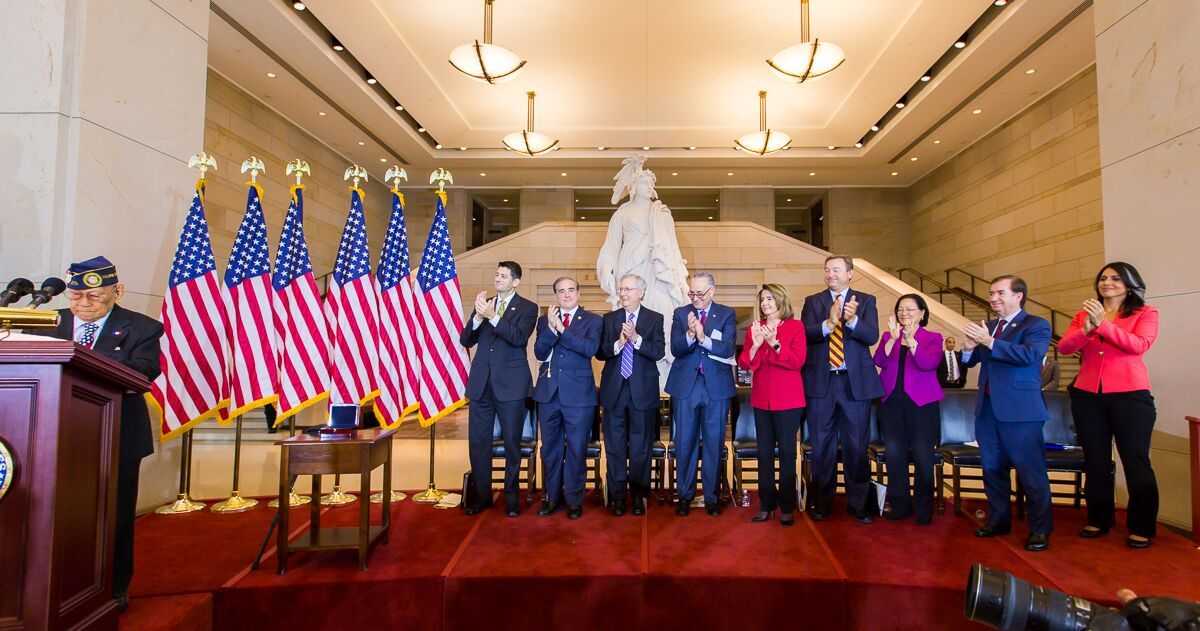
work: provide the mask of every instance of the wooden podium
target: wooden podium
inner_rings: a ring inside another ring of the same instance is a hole
[[[4,586],[0,591],[0,629],[54,630],[71,628],[115,630],[117,626],[116,602],[112,599],[112,580],[118,453],[122,397],[126,392],[146,392],[150,385],[143,375],[68,341],[48,339],[44,341],[0,341],[0,439],[12,457],[11,482],[0,502],[0,567]]]

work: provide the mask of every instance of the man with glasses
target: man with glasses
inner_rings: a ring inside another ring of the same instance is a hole
[[[619,279],[617,290],[620,308],[603,316],[601,341],[596,357],[605,363],[601,378],[599,397],[604,410],[603,431],[607,464],[606,478],[609,510],[615,516],[624,515],[627,489],[632,496],[632,511],[634,515],[643,515],[650,489],[650,453],[657,429],[657,412],[660,400],[658,363],[665,355],[664,316],[642,305],[647,282],[638,275],[626,274]]]
[[[597,399],[591,360],[598,350],[601,336],[601,317],[579,307],[579,290],[577,280],[562,276],[553,283],[557,304],[537,321],[534,354],[541,363],[533,396],[537,404],[542,443],[541,450],[545,496],[538,515],[550,516],[566,502],[569,520],[582,517],[586,447],[595,415]]]
[[[813,489],[809,494],[813,507],[810,514],[814,520],[823,520],[830,514],[836,486],[838,443],[841,443],[848,510],[860,523],[868,524],[873,521],[867,454],[871,400],[883,397],[883,387],[869,349],[879,340],[878,320],[875,296],[849,289],[853,274],[853,260],[847,256],[834,255],[825,260],[824,279],[829,289],[805,298],[801,319],[805,327],[809,348],[803,371],[807,399],[810,441],[813,447]]]
[[[160,354],[159,339],[163,333],[163,326],[156,320],[118,305],[125,292],[124,284],[119,282],[115,266],[102,255],[69,266],[66,296],[70,307],[59,310],[60,322],[52,337],[73,341],[134,370],[153,380],[160,374]],[[117,475],[117,491],[113,573],[113,596],[122,612],[128,607],[128,590],[133,574],[133,542],[140,466],[142,458],[153,453],[153,438],[145,399],[139,393],[123,396]]]
[[[675,309],[671,335],[671,348],[674,358],[665,389],[672,397],[677,453],[676,479],[678,500],[676,511],[679,516],[687,516],[695,491],[696,471],[702,447],[703,451],[702,481],[706,512],[712,517],[720,514],[717,488],[730,399],[735,395],[733,370],[736,340],[736,318],[733,308],[715,303],[715,278],[709,272],[697,272],[689,280],[691,304]]]

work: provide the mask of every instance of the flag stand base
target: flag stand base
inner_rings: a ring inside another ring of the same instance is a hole
[[[402,501],[408,497],[404,492],[392,490],[390,496],[390,502],[398,502]],[[383,492],[378,492],[370,495],[370,502],[374,504],[381,504],[383,501]]]

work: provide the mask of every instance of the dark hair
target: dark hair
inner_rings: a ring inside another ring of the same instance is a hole
[[[1124,318],[1132,315],[1144,306],[1145,284],[1137,269],[1133,265],[1120,261],[1116,261],[1103,266],[1097,274],[1094,283],[1097,299],[1103,302],[1099,292],[1098,285],[1102,275],[1106,269],[1113,269],[1126,287],[1127,292],[1122,302],[1119,315]]]
[[[500,261],[497,265],[498,269],[500,266],[509,270],[513,279],[520,279],[522,276],[522,268],[516,261]]]
[[[561,282],[565,281],[569,281],[573,283],[578,291],[579,283],[575,279],[569,276],[563,276],[556,278],[552,285],[552,290],[557,293],[557,285]]]
[[[843,255],[832,255],[825,258],[824,264],[828,264],[831,260],[842,260],[844,263],[848,272],[853,271],[854,267],[853,259],[851,257]]]
[[[1024,279],[1015,275],[1007,274],[993,278],[990,284],[994,284],[1003,280],[1010,280],[1010,290],[1014,293],[1022,293],[1020,305],[1024,309],[1028,295],[1028,286]]]
[[[899,307],[901,302],[906,299],[911,299],[917,304],[918,308],[922,310],[923,315],[919,324],[921,327],[927,326],[930,315],[927,303],[921,295],[913,293],[901,295],[897,300],[894,307],[894,314],[899,318]]]

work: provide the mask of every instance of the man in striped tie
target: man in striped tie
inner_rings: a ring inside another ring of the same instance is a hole
[[[106,257],[100,256],[74,264],[68,268],[67,291],[68,309],[59,310],[60,322],[52,337],[73,341],[134,370],[153,380],[160,372],[160,339],[164,328],[159,321],[137,312],[122,308],[118,304],[124,293],[124,284],[119,281],[116,268]],[[140,463],[142,458],[153,453],[153,439],[147,406],[142,394],[130,394],[123,397],[117,475],[116,525],[113,571],[113,595],[122,611],[128,606],[128,590],[133,574],[134,532]]]
[[[853,277],[853,259],[847,256],[836,255],[826,258],[823,277],[829,289],[805,298],[801,319],[805,326],[809,350],[803,370],[808,407],[809,440],[813,447],[813,488],[809,494],[812,506],[811,516],[817,521],[829,516],[836,487],[838,444],[842,447],[848,511],[861,523],[872,523],[871,511],[875,504],[870,489],[867,453],[871,401],[884,395],[882,385],[870,354],[870,348],[879,339],[878,318],[874,296],[848,288]]]
[[[597,358],[605,362],[601,377],[599,398],[604,411],[603,432],[607,462],[606,482],[609,493],[609,510],[619,517],[625,513],[627,486],[632,498],[633,515],[643,515],[650,488],[650,451],[657,434],[657,412],[660,398],[658,362],[665,354],[664,315],[642,306],[647,282],[638,275],[628,274],[619,279],[617,287],[620,309],[603,315],[602,334]]]

